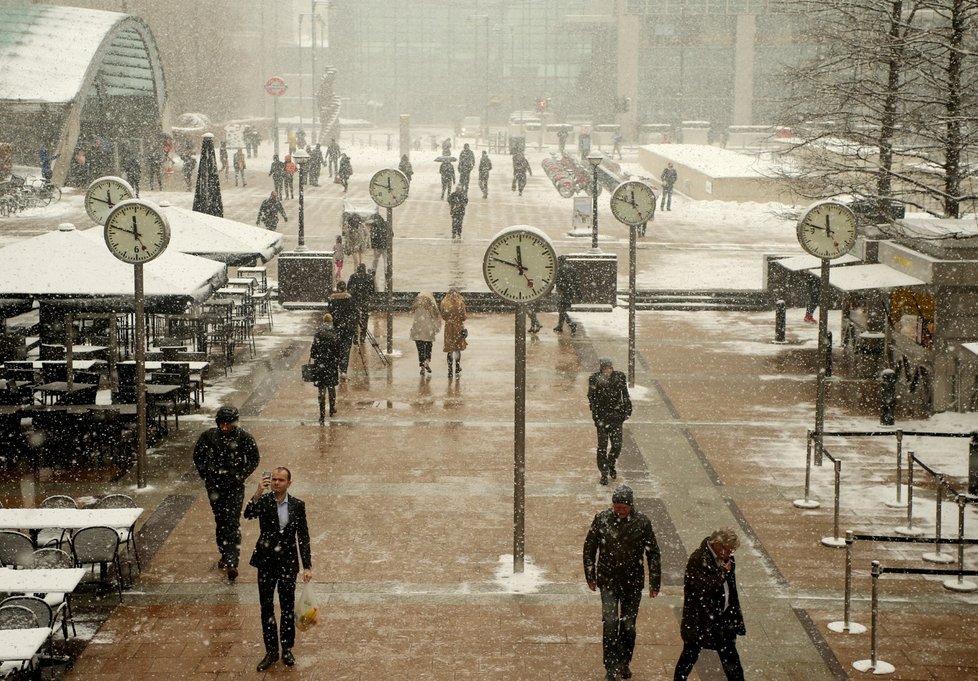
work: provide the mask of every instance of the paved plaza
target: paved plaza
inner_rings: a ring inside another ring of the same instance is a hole
[[[513,316],[471,313],[461,378],[449,380],[438,337],[431,378],[419,376],[406,314],[394,319],[394,359],[387,369],[371,347],[351,358],[350,380],[338,388],[338,415],[320,428],[314,388],[300,380],[319,312],[276,308],[273,329],[259,328],[257,357],[242,349],[229,377],[213,373],[202,412],[181,417],[180,430],[149,453],[148,488],[136,489],[135,470],[114,481],[44,470],[39,477],[4,478],[3,504],[28,506],[55,492],[82,497],[117,491],[133,495],[146,510],[139,524],[144,569],[124,598],[79,598],[77,660],[61,677],[75,681],[159,680],[218,681],[243,678],[569,681],[602,679],[600,600],[584,583],[581,550],[591,517],[610,504],[611,488],[599,485],[585,388],[602,355],[626,370],[627,313],[577,313],[577,336],[553,334],[555,315],[542,315],[543,330],[527,343],[526,574],[513,576]],[[814,425],[815,328],[790,309],[786,345],[773,345],[773,312],[641,312],[637,323],[638,355],[633,417],[627,422],[618,480],[634,487],[637,508],[651,517],[663,556],[663,592],[642,602],[633,670],[637,681],[671,679],[681,643],[682,575],[686,557],[712,529],[729,525],[739,532],[738,581],[748,634],[737,645],[751,681],[820,681],[862,677],[851,662],[870,657],[870,637],[831,633],[825,624],[842,618],[843,551],[820,545],[819,538],[832,534],[832,474],[829,465],[813,470],[813,493],[822,507],[802,511],[791,504],[803,494],[806,430]],[[263,654],[255,571],[245,564],[257,537],[257,524],[243,520],[242,571],[234,586],[217,570],[211,511],[191,461],[192,445],[221,403],[238,406],[262,453],[260,470],[286,464],[294,473],[293,493],[305,500],[311,532],[315,591],[322,607],[320,624],[297,637],[297,667],[254,671]],[[451,241],[447,204],[438,200],[437,166],[415,151],[415,178],[407,204],[395,211],[397,290],[485,291],[480,260],[491,235],[510,224],[532,224],[549,232],[561,254],[590,246],[566,236],[571,212],[539,170],[540,151],[531,153],[534,176],[522,198],[510,192],[508,156],[496,156],[488,202],[472,187],[462,243]],[[878,656],[895,666],[898,680],[978,679],[976,594],[948,592],[936,578],[883,577]],[[694,204],[676,196],[671,213],[660,215],[640,247],[642,277],[688,262],[712,288],[723,288],[724,270],[756,271],[755,289],[761,286],[761,254],[798,251],[792,231],[722,224],[727,238],[717,244],[688,217]],[[907,511],[869,502],[893,486],[892,452],[881,442],[846,438],[830,446],[846,462],[841,528],[882,533],[901,523]],[[827,428],[871,426],[878,420],[864,385],[848,380],[842,366],[829,387]],[[306,239],[312,249],[326,249],[339,231],[343,197],[324,172],[322,185],[306,195]],[[918,566],[920,549],[866,544],[855,554],[853,620],[869,625],[869,561]],[[252,163],[247,189],[225,188],[225,215],[253,224],[259,201],[272,188],[265,161]],[[353,145],[351,196],[366,202],[369,174],[398,155]],[[627,234],[603,204],[602,250],[619,253],[619,279],[627,273]],[[39,214],[0,224],[3,243],[53,227]],[[693,679],[712,681],[724,678],[715,654],[704,652]],[[77,196],[66,196],[56,218],[88,225]],[[295,245],[298,201],[287,201],[287,250]],[[933,532],[933,495],[923,491],[919,525]],[[189,206],[191,194],[145,192],[144,197]],[[384,315],[374,312],[371,329],[384,346]],[[949,471],[961,486],[963,465]]]

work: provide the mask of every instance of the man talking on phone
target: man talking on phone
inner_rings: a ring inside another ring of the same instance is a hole
[[[258,584],[265,655],[256,667],[259,672],[266,671],[278,661],[280,647],[283,664],[289,667],[294,666],[295,660],[292,651],[295,638],[295,590],[300,557],[303,569],[303,582],[309,582],[312,578],[311,546],[304,502],[287,493],[292,481],[290,469],[279,466],[272,471],[270,477],[263,476],[259,485],[244,510],[244,518],[259,520],[260,532],[250,564],[258,570]],[[278,588],[281,615],[279,628],[276,624],[273,599]]]
[[[233,583],[237,579],[241,540],[240,520],[244,498],[244,482],[259,466],[260,456],[255,439],[247,432],[237,426],[239,412],[234,406],[221,406],[215,416],[216,426],[202,433],[195,446],[193,458],[195,466],[204,483],[215,521],[216,542],[220,557],[217,568],[225,570],[229,582]]]

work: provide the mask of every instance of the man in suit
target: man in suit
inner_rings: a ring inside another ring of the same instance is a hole
[[[587,396],[593,421],[597,432],[597,442],[596,459],[600,474],[600,484],[607,485],[609,476],[613,479],[617,478],[616,464],[621,452],[623,440],[623,422],[631,416],[632,406],[627,386],[627,379],[624,373],[614,369],[613,362],[610,358],[600,358],[599,363],[599,370],[589,377]]]
[[[264,644],[267,653],[257,666],[259,672],[267,671],[278,660],[280,646],[283,664],[290,667],[296,663],[292,652],[295,636],[295,589],[300,557],[303,569],[303,582],[312,580],[310,540],[304,502],[287,493],[292,481],[290,469],[280,467],[273,470],[270,477],[263,477],[256,491],[244,509],[244,518],[259,520],[260,532],[250,564],[258,570],[258,583]],[[276,626],[274,607],[274,595],[277,587],[281,613],[280,628]]]

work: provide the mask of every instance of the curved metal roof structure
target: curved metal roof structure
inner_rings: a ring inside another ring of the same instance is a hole
[[[80,8],[42,5],[0,6],[0,101],[45,104],[65,104],[96,95],[154,96],[161,111],[165,100],[164,78],[157,48],[151,32],[142,20],[125,14]]]

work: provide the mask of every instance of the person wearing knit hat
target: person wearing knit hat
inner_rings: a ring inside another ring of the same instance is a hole
[[[636,637],[636,622],[645,582],[643,559],[647,566],[649,583],[649,596],[655,599],[661,588],[661,563],[660,552],[651,522],[646,515],[636,510],[633,490],[628,485],[619,485],[612,494],[612,507],[596,514],[584,542],[583,559],[585,578],[589,589],[593,591],[600,589],[602,608],[603,637],[603,660],[607,681],[632,678],[630,667]]]
[[[621,451],[623,436],[623,422],[632,414],[632,405],[628,391],[626,375],[622,372],[614,370],[613,359],[603,356],[599,361],[599,371],[590,375],[588,383],[588,400],[597,435],[597,464],[600,474],[600,484],[607,485],[609,476],[613,479],[617,478],[616,463]]]
[[[328,394],[329,406],[329,416],[333,417],[336,413],[336,392],[335,388],[339,381],[339,365],[341,354],[340,346],[341,340],[333,327],[333,316],[329,313],[325,313],[322,318],[322,323],[315,333],[310,352],[310,363],[312,367],[312,382],[317,386],[319,407],[319,425],[325,425],[326,411],[326,399]]]

